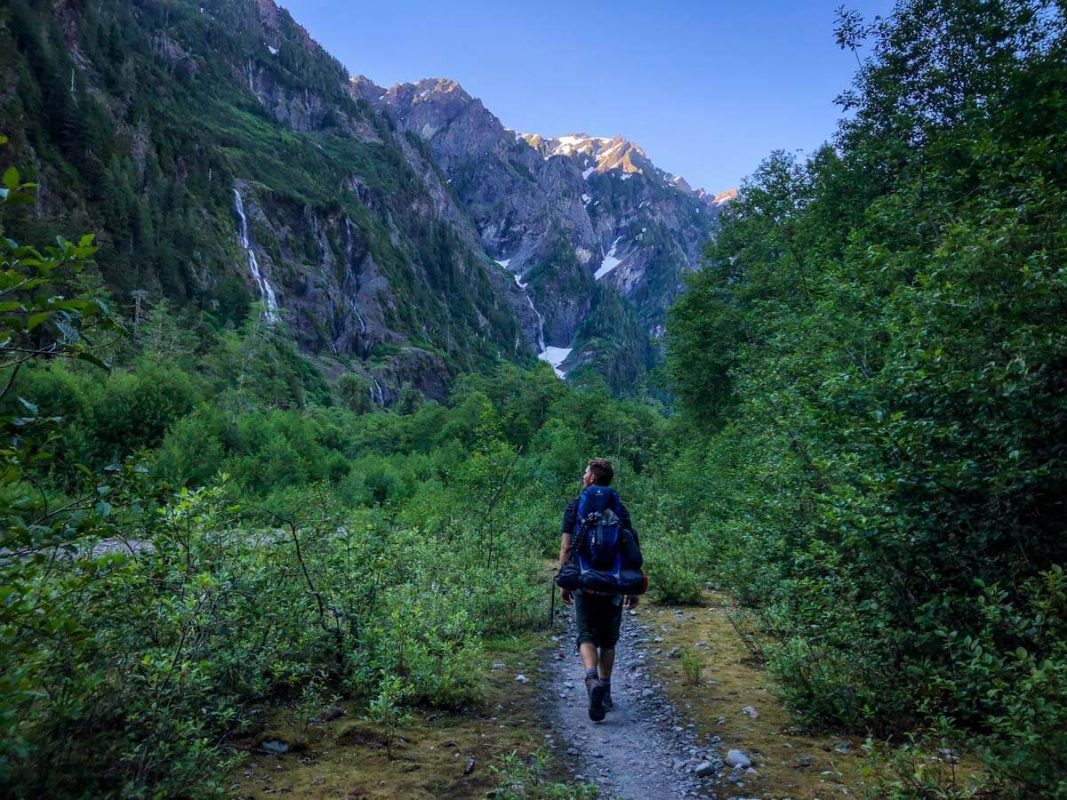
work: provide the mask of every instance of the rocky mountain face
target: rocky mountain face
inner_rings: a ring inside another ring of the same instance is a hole
[[[329,372],[353,371],[365,376],[375,402],[391,403],[405,382],[440,398],[453,374],[500,358],[550,360],[561,375],[596,369],[617,389],[628,385],[652,363],[665,309],[679,292],[681,273],[695,265],[716,213],[715,200],[655,168],[638,147],[624,140],[577,136],[552,139],[513,133],[455,82],[435,80],[383,89],[362,78],[353,79],[271,0],[101,0],[93,3],[12,1],[0,10],[0,127],[12,140],[4,159],[24,167],[41,186],[38,205],[8,222],[8,234],[34,242],[90,230],[98,233],[100,275],[120,306],[134,295],[195,306],[221,323],[258,313],[289,334]]]
[[[537,315],[523,319],[525,338],[565,373],[591,366],[615,383],[630,381],[654,359],[655,342],[663,333],[664,313],[682,289],[682,273],[696,266],[724,196],[712,197],[654,166],[640,147],[620,137],[608,138],[576,134],[553,138],[507,130],[485,106],[453,81],[434,78],[384,89],[359,76],[351,81],[352,94],[381,110],[401,130],[426,142],[461,205],[469,214],[485,252],[510,271],[527,290]]]

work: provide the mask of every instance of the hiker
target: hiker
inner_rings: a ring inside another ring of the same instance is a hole
[[[611,676],[615,658],[615,649],[619,635],[623,607],[632,608],[638,604],[638,596],[600,593],[585,589],[570,590],[560,588],[563,603],[575,606],[578,648],[585,670],[585,681],[589,703],[588,717],[595,722],[603,720],[606,712],[614,708],[611,693]],[[568,504],[563,516],[560,555],[560,569],[571,557],[571,540],[580,523],[578,512],[581,497],[587,493],[601,496],[618,518],[621,528],[634,532],[629,514],[615,490],[608,488],[615,472],[606,459],[595,458],[589,461],[581,482],[583,493]]]

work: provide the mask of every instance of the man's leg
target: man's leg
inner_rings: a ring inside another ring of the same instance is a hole
[[[620,604],[614,603],[605,623],[605,628],[603,632],[603,646],[599,649],[598,674],[603,691],[602,704],[606,712],[614,709],[614,703],[611,693],[611,677],[615,660],[616,651],[615,647],[618,640],[621,626],[622,609]]]
[[[584,641],[580,643],[579,649],[583,665],[587,673],[598,669],[598,655],[596,645],[591,641]]]
[[[615,646],[610,647],[603,647],[599,649],[598,676],[603,690],[602,704],[606,712],[614,709],[614,701],[611,694],[611,676],[615,658]]]
[[[610,647],[602,647],[599,651],[599,658],[595,665],[597,666],[600,679],[606,681],[610,681],[615,660],[615,646]]]

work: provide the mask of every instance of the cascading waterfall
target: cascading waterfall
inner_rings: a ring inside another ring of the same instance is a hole
[[[346,268],[351,270],[352,266],[352,256],[353,242],[351,230],[351,220],[346,216],[345,219],[346,245]],[[361,334],[366,336],[366,325],[364,320],[354,302],[349,301],[349,306],[355,314],[359,323]]]
[[[534,313],[538,321],[538,337],[537,341],[538,349],[538,358],[545,352],[544,333],[544,317],[535,306],[527,289],[528,284],[523,283],[519,275],[514,273],[514,278],[517,285],[523,290],[530,308]]]
[[[513,276],[517,285],[524,291],[528,304],[538,319],[538,350],[537,357],[552,366],[555,373],[560,379],[564,379],[566,374],[561,365],[571,353],[573,348],[565,348],[546,346],[544,338],[544,318],[534,304],[527,288],[528,284],[524,283],[516,272]],[[506,268],[508,262],[499,262]]]
[[[385,407],[384,394],[382,388],[378,380],[372,375],[370,375],[373,384],[370,390],[370,398],[372,403],[376,403],[381,406]],[[375,389],[377,392],[377,400],[375,397]]]
[[[274,323],[278,318],[278,304],[275,291],[260,269],[249,235],[247,218],[243,206],[243,200],[238,189],[234,187],[235,209],[240,221],[238,233],[240,246],[244,248],[247,254],[249,269],[255,282],[266,305],[265,316],[268,322]]]

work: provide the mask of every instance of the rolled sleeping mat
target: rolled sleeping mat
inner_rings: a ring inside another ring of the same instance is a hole
[[[628,570],[623,570],[617,575],[612,572],[597,570],[588,570],[580,575],[580,588],[600,593],[634,595],[643,594],[647,591],[648,585],[647,575],[640,570]]]

